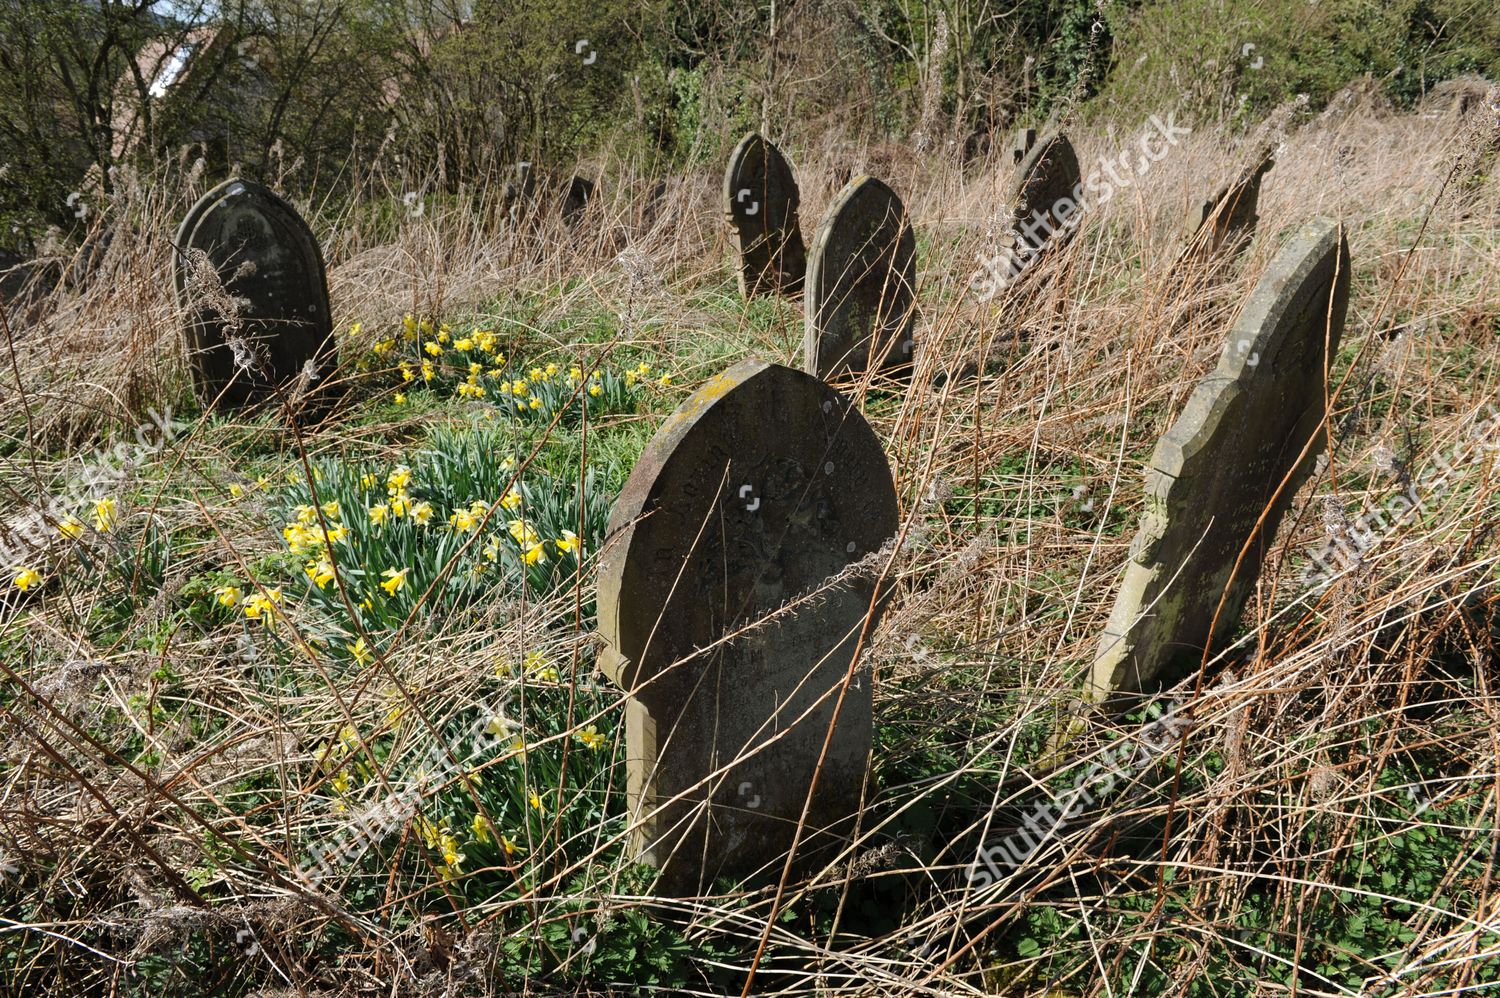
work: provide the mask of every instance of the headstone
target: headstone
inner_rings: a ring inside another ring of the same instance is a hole
[[[1216,647],[1234,630],[1286,508],[1325,444],[1325,367],[1337,350],[1347,309],[1350,269],[1348,245],[1337,222],[1319,219],[1297,233],[1276,258],[1245,305],[1215,370],[1196,387],[1179,418],[1158,444],[1146,474],[1145,510],[1127,562],[1126,572],[1091,672],[1090,699],[1124,702],[1153,683],[1174,664],[1196,668],[1206,647]],[[1254,541],[1236,571],[1240,550],[1253,535]],[[1216,630],[1209,630],[1225,592]]]
[[[725,212],[740,256],[739,287],[745,297],[776,292],[791,294],[802,291],[807,261],[798,218],[799,192],[791,167],[776,146],[754,131],[743,138],[731,153],[724,177]]]
[[[641,201],[639,230],[644,231],[649,230],[655,226],[668,192],[667,180],[659,178],[648,185]]]
[[[1212,197],[1196,206],[1188,212],[1185,222],[1186,247],[1181,255],[1185,258],[1198,255],[1211,256],[1226,247],[1237,248],[1248,242],[1258,221],[1258,200],[1262,179],[1275,165],[1274,159],[1268,156],[1234,183],[1223,188]]]
[[[1067,137],[1061,133],[1054,133],[1038,141],[1032,136],[1029,141],[1036,143],[1022,157],[1009,185],[1006,202],[1011,206],[1011,238],[1018,253],[1025,255],[1040,251],[1064,226],[1077,204],[1075,199],[1081,179],[1077,155]],[[1024,129],[1017,141],[1017,149],[1028,141]]]
[[[324,264],[318,244],[307,224],[288,203],[258,183],[236,179],[212,189],[192,208],[178,231],[172,278],[180,305],[190,314],[185,333],[196,393],[204,404],[221,410],[276,400],[280,391],[305,391],[328,377],[337,362]],[[217,276],[223,292],[202,294],[192,278],[192,257],[203,252]]]
[[[748,877],[762,871],[779,874],[811,789],[811,804],[798,858],[836,842],[859,807],[872,735],[870,668],[855,656],[885,602],[874,593],[886,544],[897,533],[897,504],[891,475],[879,441],[857,409],[823,382],[790,368],[747,359],[702,387],[668,418],[639,461],[613,508],[598,575],[598,620],[606,646],[601,668],[631,695],[626,712],[629,799],[635,854],[660,868],[660,891],[686,895],[710,885],[715,876]],[[826,755],[812,786],[831,726]]]
[[[514,178],[506,182],[502,190],[502,202],[509,223],[513,226],[519,226],[530,214],[535,202],[537,186],[536,172],[531,161],[523,161],[516,164]]]
[[[594,195],[595,187],[593,182],[575,174],[570,180],[562,202],[561,215],[564,224],[570,228],[576,225]]]
[[[902,201],[882,182],[866,175],[852,179],[834,201],[816,233],[809,256],[805,297],[804,369],[826,381],[874,370],[910,369],[914,344],[916,268],[914,236]]]

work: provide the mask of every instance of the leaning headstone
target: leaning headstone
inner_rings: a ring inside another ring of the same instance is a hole
[[[1223,188],[1212,197],[1189,210],[1184,225],[1186,244],[1180,260],[1198,256],[1212,256],[1224,248],[1239,248],[1249,241],[1259,220],[1257,212],[1261,183],[1264,177],[1275,165],[1274,159],[1268,156],[1234,183]]]
[[[1125,575],[1092,668],[1090,699],[1124,703],[1177,666],[1197,668],[1205,649],[1219,646],[1234,630],[1286,508],[1325,444],[1325,373],[1337,350],[1347,310],[1350,267],[1348,246],[1338,222],[1318,220],[1297,233],[1276,258],[1245,305],[1215,370],[1196,387],[1179,418],[1158,444],[1147,471],[1145,509],[1127,563]],[[1237,568],[1242,548],[1253,540]]]
[[[740,256],[739,287],[745,297],[776,292],[791,294],[802,290],[807,260],[798,218],[799,192],[791,167],[775,145],[754,131],[743,138],[731,153],[724,177],[724,195],[727,217]]]
[[[872,735],[870,670],[860,654],[884,604],[875,587],[898,524],[894,484],[880,443],[857,409],[823,382],[787,367],[747,359],[702,387],[671,415],[646,449],[613,508],[599,568],[597,620],[607,646],[600,667],[630,695],[626,712],[629,806],[635,855],[660,869],[659,891],[683,895],[708,887],[716,876],[752,877],[759,872],[779,874],[809,800],[798,860],[840,840],[861,799]]]
[[[1010,234],[1015,251],[1023,255],[1034,254],[1046,246],[1064,227],[1078,203],[1075,198],[1081,181],[1079,162],[1073,146],[1063,133],[1055,133],[1035,142],[1022,157],[1012,177],[1007,194],[1007,202],[1011,207]],[[1027,143],[1026,129],[1018,138],[1016,149]]]
[[[324,262],[318,244],[307,224],[289,204],[262,185],[236,178],[213,189],[194,206],[179,229],[172,277],[178,300],[189,316],[185,334],[195,389],[204,405],[223,410],[284,398],[299,407],[331,372],[336,362]],[[197,272],[199,260],[205,260],[211,274]]]
[[[915,315],[915,239],[902,201],[884,183],[867,175],[852,179],[834,201],[816,233],[809,256],[805,294],[804,368],[825,381],[874,370],[909,369],[913,355]]]
[[[561,211],[562,222],[570,228],[576,225],[594,195],[595,187],[593,182],[575,174],[570,180],[562,202]]]

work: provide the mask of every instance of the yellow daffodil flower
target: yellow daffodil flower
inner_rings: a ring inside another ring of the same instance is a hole
[[[103,497],[95,500],[94,505],[94,529],[100,533],[107,533],[114,529],[116,522],[117,507],[114,499],[107,497]]]
[[[361,635],[349,649],[356,664],[361,666],[369,662],[373,656],[364,638]]]
[[[607,737],[598,732],[595,725],[590,725],[575,733],[577,737],[587,749],[597,751],[607,743]]]
[[[382,525],[390,514],[390,507],[384,502],[368,508],[369,518],[372,524],[376,526]]]
[[[326,559],[310,561],[304,568],[307,577],[320,589],[326,589],[328,584],[336,577],[332,564]]]
[[[215,593],[217,601],[220,605],[226,608],[232,608],[238,605],[243,597],[243,592],[239,587],[232,585],[217,587]]]
[[[84,524],[73,515],[67,515],[59,522],[57,527],[59,534],[65,538],[76,540],[83,534]]]
[[[382,572],[382,577],[388,580],[379,584],[389,595],[393,596],[404,586],[409,567],[404,567],[400,569],[387,569]]]
[[[16,571],[12,580],[14,586],[21,591],[25,592],[42,583],[43,578],[33,567],[21,566]]]
[[[411,509],[410,514],[412,520],[421,525],[426,525],[430,520],[433,514],[433,508],[429,502],[425,501],[417,502]]]
[[[579,541],[577,536],[574,532],[567,530],[563,530],[561,536],[554,542],[559,552],[570,553],[577,553],[579,550]]]

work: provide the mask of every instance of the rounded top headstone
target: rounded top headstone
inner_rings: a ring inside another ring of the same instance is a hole
[[[777,147],[757,132],[750,132],[733,148],[726,167],[723,190],[726,217],[737,243],[741,258],[738,280],[742,294],[747,297],[772,290],[792,294],[802,289],[806,266],[806,250],[801,237],[799,218],[800,193],[790,164]]]
[[[1011,207],[1012,223],[1015,228],[1030,224],[1034,233],[1037,219],[1046,219],[1048,226],[1057,227],[1062,221],[1055,212],[1056,206],[1065,199],[1072,201],[1081,177],[1078,159],[1072,144],[1063,133],[1054,133],[1036,141],[1021,160],[1010,183],[1007,199]],[[1034,238],[1017,231],[1016,238],[1034,251],[1045,245],[1047,237],[1039,234]],[[1042,232],[1051,231],[1044,225]]]
[[[915,313],[915,239],[903,202],[884,182],[864,174],[851,180],[832,203],[816,234],[808,263],[805,309],[804,364],[808,371],[827,381],[848,373],[907,366],[913,358]]]
[[[196,391],[205,404],[227,409],[270,399],[278,388],[304,376],[310,361],[319,379],[333,366],[335,354],[325,268],[320,248],[308,225],[290,204],[260,184],[235,178],[214,188],[192,208],[179,229],[173,283],[181,303],[191,314],[185,331]],[[195,300],[187,255],[202,252],[217,275],[223,294],[210,295],[210,300],[233,300],[234,315],[225,315],[209,300]]]
[[[614,505],[599,571],[599,628],[614,654],[606,668],[628,690],[664,667],[817,587],[883,546],[897,529],[897,506],[890,471],[879,440],[857,409],[824,382],[785,366],[747,359],[706,384],[672,414],[645,451]],[[832,637],[828,619],[809,637],[792,620],[731,648],[757,646],[756,668],[773,669],[777,656],[765,657],[765,647]],[[861,616],[869,606],[856,599],[850,612]],[[833,598],[823,608],[843,606]]]

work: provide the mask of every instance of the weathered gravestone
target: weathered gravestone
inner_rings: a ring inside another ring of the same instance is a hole
[[[1348,245],[1337,222],[1319,219],[1296,234],[1276,258],[1245,305],[1216,368],[1196,387],[1179,418],[1158,444],[1146,474],[1145,510],[1127,562],[1126,572],[1091,672],[1090,698],[1124,703],[1176,665],[1197,667],[1205,648],[1217,645],[1234,630],[1286,508],[1325,444],[1325,366],[1338,348],[1347,306],[1350,268]],[[1236,570],[1242,547],[1253,539]]]
[[[852,179],[833,203],[817,231],[809,257],[805,293],[804,367],[825,381],[874,370],[910,369],[914,343],[916,270],[914,237],[903,203],[884,183],[867,175]]]
[[[531,161],[523,161],[516,164],[515,178],[506,182],[502,188],[502,203],[508,222],[513,226],[519,226],[531,213],[534,207],[537,194],[537,177]]]
[[[587,208],[595,193],[595,186],[592,181],[577,175],[572,175],[564,195],[560,211],[562,220],[567,227],[571,228],[575,226]]]
[[[1257,212],[1261,183],[1264,177],[1275,165],[1274,159],[1268,156],[1234,183],[1223,188],[1212,197],[1188,210],[1184,226],[1186,245],[1179,260],[1212,256],[1225,247],[1237,249],[1250,241],[1259,219]]]
[[[882,609],[874,590],[886,557],[879,553],[897,531],[897,505],[891,475],[879,441],[858,411],[825,383],[787,367],[747,359],[701,388],[671,416],[647,448],[613,508],[599,571],[597,619],[607,646],[601,668],[631,695],[627,708],[628,792],[636,853],[662,870],[659,890],[690,894],[719,877],[779,873],[812,790],[799,858],[837,841],[860,803],[872,733],[870,675],[855,657]]]
[[[1070,141],[1062,133],[1054,133],[1033,144],[1020,160],[1009,184],[1006,202],[1011,206],[1010,235],[1015,252],[1024,256],[1040,251],[1060,232],[1078,206],[1081,178],[1077,155]],[[1023,132],[1017,144],[1024,143],[1026,137]]]
[[[725,212],[740,256],[739,285],[744,297],[775,292],[790,294],[802,291],[807,262],[806,251],[800,231],[798,211],[800,196],[791,167],[776,146],[754,131],[743,138],[731,153],[724,177]]]
[[[178,229],[172,279],[180,304],[189,314],[185,334],[196,393],[206,406],[227,409],[273,400],[284,394],[294,405],[306,401],[307,394],[322,383],[337,365],[324,263],[316,238],[296,210],[270,190],[253,182],[235,179],[213,188],[194,206]],[[195,269],[205,259],[216,282]]]

